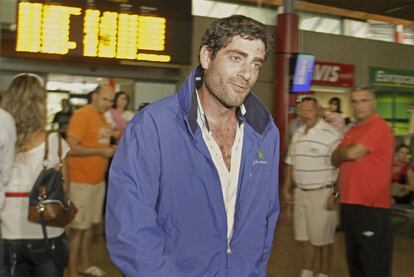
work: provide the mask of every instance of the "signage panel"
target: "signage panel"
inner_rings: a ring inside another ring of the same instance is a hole
[[[402,70],[391,69],[378,67],[370,67],[370,84],[374,89],[392,90],[407,91],[414,92],[414,71]]]
[[[320,61],[316,61],[313,73],[312,81],[312,85],[328,86],[341,87],[354,87],[354,66],[355,65],[324,62]]]
[[[179,64],[191,64],[191,39],[192,29],[191,0],[174,1],[174,8],[170,0],[159,0],[155,1],[147,0],[76,0],[72,1],[66,0],[32,0],[18,2],[17,29],[15,33],[2,35],[3,41],[1,51],[1,56],[7,56],[79,61],[87,60],[94,61],[107,61],[111,62],[123,60]]]

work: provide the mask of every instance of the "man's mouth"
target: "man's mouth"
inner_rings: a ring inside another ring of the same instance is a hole
[[[234,87],[236,91],[241,92],[246,92],[244,91],[248,90],[248,86],[236,83],[231,83],[233,87]]]

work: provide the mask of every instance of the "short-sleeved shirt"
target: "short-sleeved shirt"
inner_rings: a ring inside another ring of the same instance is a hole
[[[16,133],[15,122],[11,115],[6,111],[0,108],[0,191],[3,191],[4,187],[8,184],[11,178],[12,171],[12,167],[14,160],[15,149]]]
[[[344,136],[339,145],[350,145],[361,144],[369,151],[360,161],[346,161],[341,163],[339,177],[341,203],[362,205],[366,206],[382,208],[389,208],[391,204],[391,198],[390,189],[392,174],[392,164],[394,143],[392,131],[387,124],[379,115],[375,113],[363,124],[355,124]]]
[[[67,132],[67,136],[78,140],[82,146],[92,148],[99,148],[106,147],[110,144],[111,126],[106,121],[103,115],[90,105],[88,105],[75,112],[71,118]],[[69,156],[68,160],[70,180],[90,184],[96,184],[104,179],[108,163],[108,159],[100,155],[95,155],[91,156]]]
[[[303,125],[294,133],[285,162],[288,164],[293,165],[293,181],[297,187],[307,189],[319,188],[326,185],[336,182],[338,171],[335,167],[331,165],[330,158],[331,154],[338,144],[341,136],[337,130],[323,120],[319,120],[314,127],[305,132],[307,126]]]

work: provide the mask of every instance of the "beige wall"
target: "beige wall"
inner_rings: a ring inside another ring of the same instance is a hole
[[[327,108],[329,100],[333,97],[337,97],[340,99],[341,103],[341,109],[345,117],[351,117],[353,116],[351,107],[350,102],[350,97],[349,93],[345,93],[325,92],[315,91],[315,96],[321,106]]]
[[[299,48],[301,51],[317,55],[317,60],[340,63],[351,64],[355,65],[355,86],[369,85],[369,67],[376,66],[398,69],[414,70],[414,46],[364,39],[350,37],[338,35],[331,35],[313,32],[301,32],[300,36],[304,43]]]

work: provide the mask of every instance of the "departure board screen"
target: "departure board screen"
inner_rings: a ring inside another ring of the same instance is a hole
[[[2,56],[13,56],[80,61],[84,60],[117,61],[140,61],[176,64],[191,64],[191,35],[192,31],[191,0],[181,0],[177,1],[163,0],[75,0],[32,1],[17,2],[17,26],[14,34],[3,34],[1,52]]]

